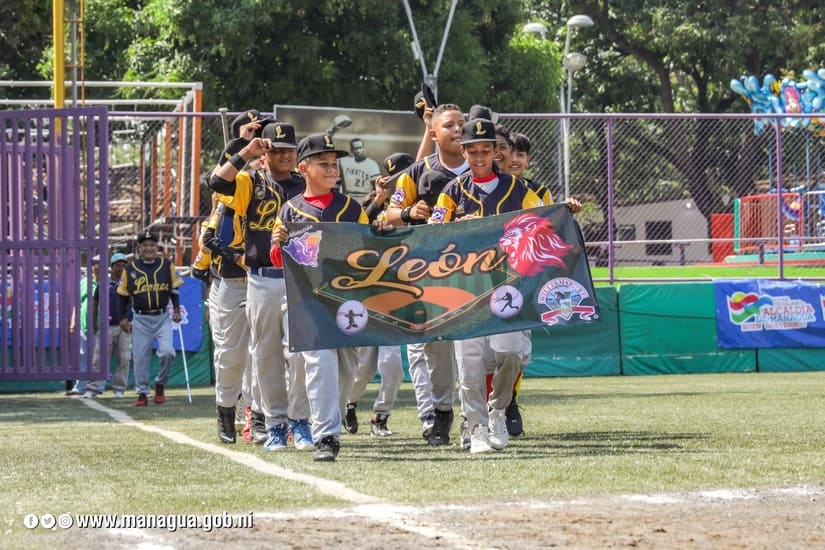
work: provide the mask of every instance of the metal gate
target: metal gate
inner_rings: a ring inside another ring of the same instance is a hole
[[[99,279],[99,311],[108,312],[108,116],[106,107],[83,107],[79,108],[9,111],[0,111],[0,289],[3,294],[3,305],[0,309],[0,380],[31,380],[106,379],[109,373],[108,360],[93,366],[94,348],[107,350],[108,324],[106,317],[101,319],[99,331],[95,339],[92,301],[94,264],[100,261]],[[81,291],[89,296],[89,306],[81,317]]]

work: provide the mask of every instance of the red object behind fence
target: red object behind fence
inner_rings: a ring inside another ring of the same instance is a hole
[[[733,214],[729,213],[722,213],[720,214],[711,214],[711,236],[714,240],[712,243],[712,253],[713,261],[717,263],[724,262],[725,258],[734,254],[734,247],[732,241],[728,241],[716,242],[716,239],[728,239],[733,238],[734,234],[733,228],[734,218]]]

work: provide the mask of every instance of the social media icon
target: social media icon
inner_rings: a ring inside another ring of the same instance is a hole
[[[26,514],[23,519],[23,523],[26,528],[31,529],[36,528],[39,524],[39,517],[35,514]]]
[[[53,514],[43,514],[40,519],[40,523],[43,528],[47,529],[51,529],[55,526],[56,520]]]
[[[73,517],[69,514],[65,513],[58,516],[57,521],[57,525],[62,528],[65,529],[71,528],[73,524]]]

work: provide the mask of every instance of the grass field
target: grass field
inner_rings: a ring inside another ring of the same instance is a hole
[[[614,279],[677,279],[710,280],[717,278],[773,278],[778,277],[778,268],[774,266],[748,266],[691,265],[687,266],[623,266],[614,268]],[[784,275],[785,279],[825,279],[825,267],[793,266],[784,266]],[[591,267],[591,274],[594,280],[608,280],[609,276],[608,267]]]
[[[341,483],[357,495],[405,505],[451,504],[539,499],[543,501],[597,495],[652,493],[690,489],[774,487],[825,481],[822,450],[825,446],[825,373],[683,375],[525,380],[521,399],[527,435],[494,455],[480,457],[461,452],[457,446],[430,449],[421,438],[410,384],[404,384],[389,425],[397,434],[387,439],[368,436],[368,406],[377,388],[372,383],[360,410],[361,432],[342,436],[342,451],[336,463],[313,463],[309,452],[264,453],[261,447],[241,442],[233,446],[218,446],[215,431],[213,389],[195,388],[193,404],[187,403],[184,390],[170,390],[167,404],[140,409],[131,408],[131,400],[103,396],[96,403],[132,418],[134,423],[117,422],[105,411],[87,406],[82,399],[53,394],[0,395],[2,485],[3,547],[42,547],[57,540],[55,531],[28,530],[22,525],[25,514],[127,514],[296,512],[300,509],[350,506],[358,500],[296,479],[307,476]],[[210,445],[284,469],[266,474],[212,450]],[[174,441],[147,428],[179,433],[192,441]]]

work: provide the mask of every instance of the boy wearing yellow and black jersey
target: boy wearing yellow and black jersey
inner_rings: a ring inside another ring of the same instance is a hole
[[[455,345],[462,407],[470,434],[470,452],[475,454],[505,448],[508,443],[505,410],[512,400],[512,389],[521,368],[522,363],[529,353],[531,345],[528,330],[456,341]],[[524,185],[523,181],[510,174],[498,171],[494,164],[497,147],[495,126],[490,120],[478,119],[465,123],[462,129],[462,148],[471,170],[451,182],[440,194],[429,223],[445,223],[457,220],[494,215],[542,206],[539,197]],[[487,398],[486,373],[488,363],[494,363],[491,394]]]
[[[416,162],[398,177],[384,218],[386,222],[395,226],[423,224],[429,217],[442,188],[446,183],[467,170],[468,165],[462,154],[460,142],[464,118],[460,107],[456,104],[444,103],[434,109],[428,134],[437,147],[436,152]],[[440,446],[449,444],[449,434],[453,421],[453,412],[455,373],[453,342],[449,341],[439,341],[422,344],[408,344],[407,349],[410,375],[415,391],[419,417],[422,422],[422,435],[429,445]]]
[[[157,356],[160,362],[160,370],[155,379],[154,403],[159,404],[165,402],[164,388],[175,353],[172,340],[172,322],[180,322],[180,302],[178,289],[184,282],[175,272],[174,263],[158,254],[158,237],[150,231],[144,231],[137,237],[138,255],[124,270],[117,292],[120,298],[118,303],[121,329],[132,333],[132,340],[135,384],[138,396],[135,406],[146,406],[148,402],[150,370],[153,340],[158,340]],[[130,303],[134,314],[131,321],[125,316]],[[171,320],[167,308],[170,300],[173,306]]]
[[[257,378],[268,434],[264,447],[265,451],[279,451],[287,449],[287,433],[291,429],[295,446],[299,449],[313,449],[308,420],[310,411],[304,379],[304,370],[299,354],[290,354],[286,348],[288,329],[285,288],[282,269],[272,265],[269,255],[272,230],[283,203],[294,194],[300,194],[305,186],[303,177],[295,172],[297,146],[294,127],[286,122],[272,121],[264,126],[260,137],[247,134],[248,143],[226,163],[216,169],[210,183],[212,189],[227,196],[223,201],[240,216],[243,239],[243,264],[247,269],[246,315],[249,325],[253,376]],[[248,161],[260,157],[263,169],[250,172],[242,171]],[[290,383],[287,388],[287,375]]]

